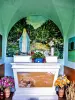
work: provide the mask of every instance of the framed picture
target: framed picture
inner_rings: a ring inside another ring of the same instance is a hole
[[[2,35],[0,35],[0,59],[2,56]]]
[[[68,43],[68,60],[74,62],[75,62],[75,37],[71,37],[73,38],[69,38]]]

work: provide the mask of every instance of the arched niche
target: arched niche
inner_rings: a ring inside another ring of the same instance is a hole
[[[33,17],[26,17],[20,20],[13,26],[8,35],[8,37],[7,42],[8,40],[7,47],[7,56],[11,57],[16,54],[19,54],[19,39],[21,36],[23,32],[23,28],[26,28],[28,34],[30,38],[30,46],[34,44],[32,44],[35,40],[35,42],[39,42],[43,44],[47,44],[52,40],[54,41],[55,45],[55,46],[58,50],[59,54],[59,58],[62,58],[63,54],[63,37],[60,30],[59,29],[55,23],[49,19],[46,19],[42,17],[35,16]],[[55,54],[56,55],[58,55],[56,51]],[[35,26],[36,24],[36,28]],[[42,23],[39,23],[40,22]]]

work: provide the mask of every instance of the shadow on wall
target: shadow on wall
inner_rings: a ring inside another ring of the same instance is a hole
[[[37,98],[29,98],[31,99],[27,99],[30,100],[40,100]]]

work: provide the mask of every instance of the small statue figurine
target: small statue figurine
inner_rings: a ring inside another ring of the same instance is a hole
[[[22,35],[19,40],[19,44],[20,52],[24,54],[28,54],[30,50],[30,40],[25,28],[24,27]]]

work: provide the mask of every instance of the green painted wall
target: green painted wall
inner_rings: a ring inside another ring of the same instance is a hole
[[[75,62],[75,50],[71,51],[68,51],[68,60],[74,62]]]

